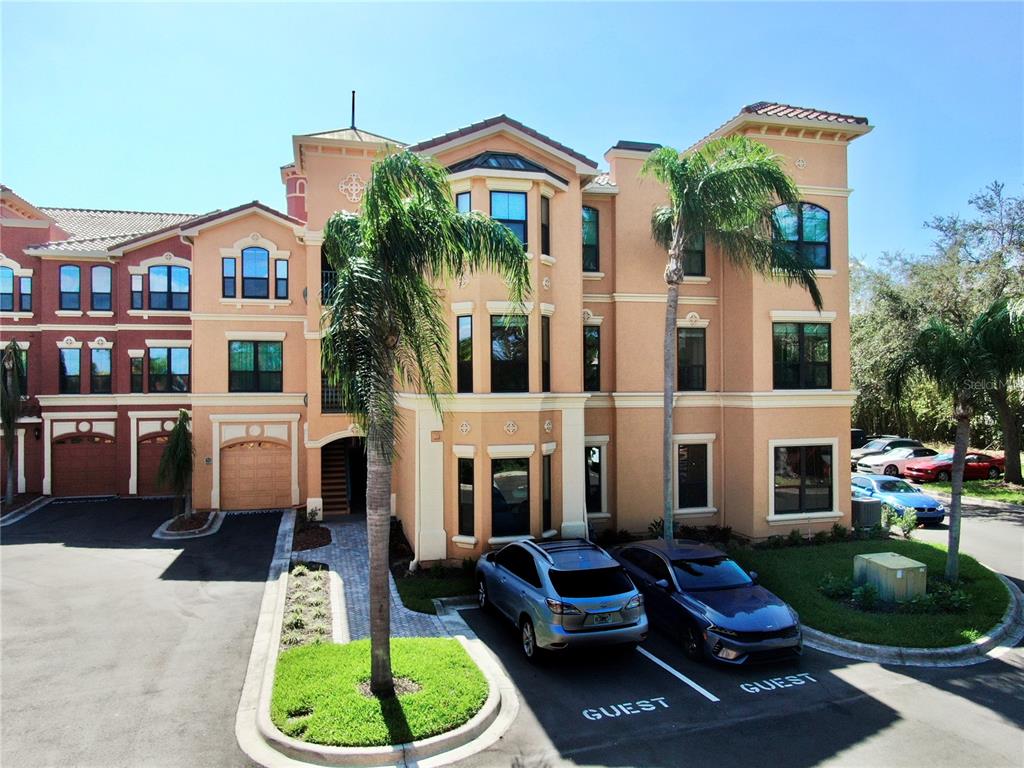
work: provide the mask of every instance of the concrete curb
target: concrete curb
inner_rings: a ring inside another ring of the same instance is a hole
[[[35,512],[51,503],[55,498],[51,496],[43,496],[14,511],[7,513],[0,521],[0,527],[5,527],[18,522],[26,518]]]
[[[174,517],[166,521],[152,534],[153,538],[161,540],[184,540],[198,538],[212,535],[218,532],[224,518],[224,512],[217,511],[210,514],[205,525],[199,529],[178,532],[167,530],[173,521]]]
[[[519,708],[515,689],[490,652],[457,615],[444,625],[460,630],[456,637],[488,680],[489,694],[480,711],[466,723],[453,731],[410,743],[388,747],[331,747],[299,741],[283,734],[270,720],[270,702],[277,659],[295,516],[292,512],[283,518],[266,584],[245,681],[236,718],[236,737],[241,748],[250,758],[266,768],[299,768],[303,766],[442,766],[476,753],[496,741],[512,723]],[[332,607],[345,610],[340,580],[331,579]]]
[[[803,627],[805,646],[850,659],[894,665],[926,667],[955,667],[979,664],[1002,655],[1024,639],[1024,596],[1016,585],[1001,574],[996,574],[1009,593],[1010,602],[999,624],[987,635],[970,644],[943,648],[907,648],[869,644],[852,641],[807,627]]]

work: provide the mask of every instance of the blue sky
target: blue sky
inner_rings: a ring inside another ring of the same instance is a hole
[[[1024,5],[1017,3],[720,4],[316,5],[227,4],[66,5],[2,3],[1,180],[38,205],[205,212],[256,198],[283,208],[278,166],[291,160],[290,136],[348,125],[350,89],[358,90],[358,126],[405,141],[416,141],[504,112],[596,159],[618,139],[649,140],[684,148],[751,102],[771,100],[866,115],[877,129],[850,147],[851,255],[877,260],[884,250],[926,251],[932,239],[921,223],[933,214],[966,210],[966,197],[993,179],[1006,181],[1012,194],[1024,192],[1023,61]]]

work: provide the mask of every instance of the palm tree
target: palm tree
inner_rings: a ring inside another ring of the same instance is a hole
[[[367,435],[367,512],[371,621],[371,691],[380,698],[394,695],[391,667],[388,562],[392,465],[397,424],[396,384],[425,393],[440,413],[439,394],[451,392],[449,369],[450,332],[438,287],[468,272],[494,270],[506,280],[511,301],[521,304],[530,287],[529,266],[521,241],[507,228],[479,212],[457,213],[445,169],[406,150],[385,155],[375,162],[360,214],[337,212],[324,224],[322,254],[337,274],[333,289],[323,298],[322,369],[330,384],[339,387],[340,403]]]
[[[14,503],[16,469],[15,464],[15,450],[16,446],[15,431],[21,405],[22,389],[24,374],[19,346],[16,341],[11,340],[4,349],[2,355],[2,378],[0,378],[0,425],[3,429],[7,474],[5,485],[4,505],[8,507]]]
[[[814,268],[804,256],[782,242],[772,211],[779,204],[797,205],[798,191],[782,167],[782,159],[763,144],[739,135],[712,140],[694,152],[683,155],[668,146],[655,150],[644,163],[641,173],[652,176],[668,187],[669,205],[656,208],[651,217],[652,238],[669,252],[664,277],[667,287],[664,339],[663,400],[663,498],[664,536],[670,543],[674,537],[674,502],[672,496],[672,446],[676,361],[676,326],[679,286],[684,276],[684,251],[703,242],[716,244],[734,265],[783,281],[803,285],[818,310],[823,304],[815,279]]]
[[[1005,460],[1004,482],[1023,484],[1020,455],[1021,415],[1011,399],[1010,390],[1013,379],[1024,374],[1024,318],[1014,316],[1008,299],[1001,299],[992,303],[981,316],[978,331],[978,340],[982,357],[981,373],[985,381],[986,392],[999,416],[1002,429]]]
[[[191,513],[191,487],[193,468],[194,452],[189,414],[182,408],[162,454],[158,468],[158,482],[173,491],[175,495],[175,516],[184,518]]]

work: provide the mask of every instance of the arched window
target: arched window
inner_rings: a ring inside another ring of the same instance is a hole
[[[830,263],[829,211],[811,203],[802,202],[795,206],[780,205],[774,209],[773,216],[779,235],[790,247],[794,252],[803,255],[815,269],[829,269]]]
[[[0,311],[14,311],[14,274],[13,269],[6,267],[0,267]]]
[[[94,266],[91,270],[91,300],[90,305],[92,310],[97,311],[110,311],[112,307],[111,294],[111,268],[106,266]]]
[[[265,299],[269,298],[269,253],[266,248],[258,247],[249,247],[242,250],[242,298],[260,298]]]
[[[295,189],[295,193],[301,195],[305,195],[306,191],[306,181],[301,179],[296,181]]]
[[[582,210],[582,228],[583,242],[582,251],[584,272],[600,272],[599,241],[599,213],[595,208],[584,206]]]
[[[155,266],[149,268],[149,308],[155,310],[189,310],[190,272],[188,267],[180,266]]]
[[[61,310],[81,310],[80,287],[80,267],[73,265],[62,265],[59,270],[60,295],[59,306]]]

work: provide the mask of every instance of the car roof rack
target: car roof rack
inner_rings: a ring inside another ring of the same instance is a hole
[[[554,564],[553,558],[551,556],[545,549],[541,547],[535,542],[531,540],[524,540],[519,543],[526,545],[530,545],[534,549],[541,553],[549,563]]]

